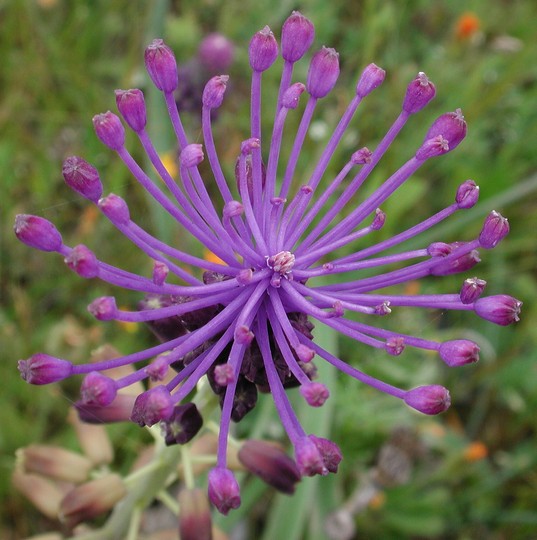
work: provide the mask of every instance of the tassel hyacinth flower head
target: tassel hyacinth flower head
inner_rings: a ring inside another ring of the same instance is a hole
[[[427,277],[467,272],[479,262],[478,249],[493,249],[509,231],[508,221],[495,210],[488,215],[477,238],[451,243],[437,242],[407,251],[403,245],[453,215],[476,204],[480,188],[470,179],[458,186],[452,203],[429,218],[380,242],[378,232],[386,221],[381,205],[428,160],[455,150],[467,133],[462,110],[441,114],[424,133],[423,142],[408,161],[362,200],[359,190],[410,117],[425,107],[435,97],[435,86],[423,72],[408,84],[400,113],[375,149],[358,148],[335,176],[327,174],[328,166],[361,101],[384,81],[385,71],[371,63],[358,78],[355,93],[307,179],[297,169],[300,153],[318,104],[335,86],[339,73],[338,52],[324,46],[311,56],[306,82],[293,82],[293,65],[304,57],[314,41],[314,26],[296,11],[283,24],[280,46],[268,26],[253,35],[248,51],[251,70],[251,129],[236,152],[235,178],[226,178],[213,140],[211,111],[223,106],[228,75],[210,78],[203,91],[201,116],[203,145],[188,141],[173,94],[178,85],[177,64],[171,48],[157,38],[145,50],[145,66],[154,84],[162,93],[179,148],[179,178],[169,175],[146,131],[146,110],[142,90],[116,90],[117,109],[123,119],[110,111],[92,118],[97,137],[120,157],[136,180],[180,226],[221,260],[209,262],[163,242],[141,227],[121,196],[104,194],[98,171],[81,157],[68,157],[62,166],[66,184],[97,206],[108,220],[154,262],[152,276],[139,275],[107,264],[85,245],[67,246],[53,223],[33,215],[17,215],[14,231],[20,240],[33,248],[60,253],[69,268],[85,278],[97,278],[121,288],[139,291],[143,298],[137,311],[123,311],[111,296],[96,298],[88,309],[99,320],[147,322],[162,342],[148,349],[110,360],[81,364],[39,353],[18,363],[23,379],[32,384],[46,384],[83,374],[78,413],[89,423],[132,419],[141,426],[162,425],[167,444],[184,443],[194,437],[203,423],[195,404],[185,401],[205,375],[220,400],[221,412],[216,466],[207,475],[210,501],[224,514],[240,505],[240,489],[225,459],[231,421],[239,421],[255,406],[259,392],[270,393],[294,451],[294,460],[284,466],[297,477],[336,472],[342,455],[335,442],[304,432],[285,390],[297,386],[308,405],[320,408],[329,397],[329,390],[316,376],[315,362],[328,362],[336,369],[400,400],[424,414],[439,414],[450,406],[449,390],[436,384],[409,389],[400,389],[368,375],[314,342],[313,325],[324,325],[362,344],[396,356],[413,347],[437,352],[441,361],[453,367],[478,361],[479,345],[466,339],[438,342],[382,328],[381,319],[394,309],[415,308],[471,311],[494,324],[507,325],[518,320],[521,302],[507,295],[482,296],[486,283],[476,277],[461,279],[461,289],[450,294],[406,295],[391,291],[390,287]],[[272,132],[261,134],[261,88],[263,75],[282,54],[283,66]],[[155,183],[125,148],[125,124],[134,131],[160,179]],[[289,114],[302,114],[285,164],[279,163],[286,118]],[[139,382],[151,381],[150,387],[135,397],[118,391]],[[130,373],[116,380],[101,372],[124,365],[136,366]],[[203,179],[198,166],[206,159],[213,175]],[[344,247],[346,255],[336,255]]]

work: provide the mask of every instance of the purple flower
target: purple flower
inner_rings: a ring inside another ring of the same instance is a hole
[[[34,248],[61,253],[69,267],[85,278],[95,277],[119,287],[144,293],[138,310],[126,311],[117,307],[114,297],[96,298],[88,308],[97,319],[147,323],[162,343],[148,349],[94,363],[72,365],[68,361],[39,354],[18,363],[25,380],[36,385],[57,381],[74,374],[85,374],[78,410],[84,420],[118,421],[128,418],[143,426],[162,422],[167,444],[188,442],[202,426],[196,406],[185,401],[205,374],[222,407],[216,467],[209,474],[209,499],[223,514],[240,504],[239,488],[225,458],[231,419],[237,422],[256,406],[258,392],[270,392],[295,452],[296,474],[307,475],[335,473],[342,456],[337,444],[304,432],[284,389],[297,385],[309,406],[322,406],[331,393],[321,382],[315,382],[315,362],[324,362],[426,414],[438,414],[450,406],[448,390],[435,384],[408,390],[397,388],[366,374],[330,353],[313,340],[313,319],[360,343],[397,356],[413,348],[433,350],[449,366],[460,366],[478,361],[479,345],[467,340],[435,341],[385,329],[369,320],[385,316],[398,307],[474,311],[480,317],[502,326],[518,320],[521,302],[507,295],[481,297],[485,282],[476,277],[464,279],[461,288],[451,294],[405,295],[385,289],[424,277],[466,272],[479,262],[478,248],[493,249],[508,232],[508,222],[497,212],[490,213],[479,236],[469,241],[438,242],[408,251],[400,246],[477,201],[479,189],[471,179],[461,183],[450,205],[427,219],[385,240],[378,239],[386,217],[380,206],[429,159],[451,151],[466,137],[466,123],[460,109],[440,116],[425,133],[423,142],[410,158],[363,201],[356,203],[355,195],[409,119],[434,99],[436,89],[423,72],[409,83],[399,115],[375,150],[357,149],[333,179],[327,173],[329,163],[361,101],[384,81],[385,71],[371,63],[359,77],[354,96],[308,178],[296,171],[299,155],[319,100],[331,92],[340,71],[337,51],[324,47],[312,55],[306,83],[292,82],[294,64],[307,51],[313,38],[313,25],[297,12],[284,24],[283,68],[272,134],[261,133],[261,89],[263,72],[271,67],[278,56],[278,44],[271,30],[265,26],[250,41],[251,89],[251,129],[236,152],[235,178],[225,178],[213,138],[211,111],[223,105],[228,76],[222,75],[209,79],[201,100],[203,144],[192,144],[184,130],[174,98],[178,69],[171,49],[157,39],[145,51],[146,67],[154,83],[162,92],[179,148],[180,178],[171,178],[146,132],[146,111],[142,93],[136,89],[116,92],[118,111],[135,133],[166,189],[156,184],[125,148],[125,131],[120,118],[110,112],[93,117],[97,136],[120,157],[137,181],[178,224],[221,260],[213,263],[164,243],[141,227],[123,199],[111,193],[104,198],[98,172],[81,158],[69,157],[62,168],[67,184],[95,204],[112,224],[155,263],[149,278],[106,264],[85,246],[67,247],[55,227],[44,218],[18,215],[14,230],[20,240]],[[289,145],[290,153],[280,178],[278,168],[287,114],[302,114],[298,130]],[[257,472],[280,484],[271,460],[287,460],[270,452],[254,458]],[[135,399],[115,391],[147,379],[154,385]],[[130,364],[137,369],[114,381],[99,372]],[[203,180],[198,167],[206,159],[213,175]],[[353,249],[353,241],[369,236],[369,246]],[[302,113],[293,113],[303,92],[307,101]],[[177,372],[173,378],[164,378],[170,367]],[[302,177],[303,185],[295,186],[294,179]],[[361,277],[360,270],[367,270],[371,277]],[[283,489],[292,492],[294,480]]]

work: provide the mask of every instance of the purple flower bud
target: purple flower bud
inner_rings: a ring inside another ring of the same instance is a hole
[[[72,156],[65,159],[63,163],[62,174],[67,185],[80,194],[91,201],[96,203],[102,195],[102,184],[97,170],[90,164],[81,158],[76,156]]]
[[[254,338],[254,334],[253,333],[248,326],[242,325],[235,328],[234,338],[238,343],[247,345],[251,343]]]
[[[101,198],[98,202],[98,206],[103,213],[112,223],[122,225],[128,225],[130,219],[130,215],[128,207],[125,201],[120,197],[112,193],[105,197]]]
[[[389,301],[385,301],[380,304],[374,307],[374,312],[376,315],[383,316],[387,315],[391,313],[390,303]]]
[[[293,83],[284,93],[282,97],[282,107],[289,109],[296,109],[299,103],[300,96],[304,92],[306,88],[303,83]]]
[[[91,278],[99,276],[99,268],[98,261],[94,253],[84,245],[81,244],[74,247],[64,260],[68,267],[79,275],[85,278]]]
[[[467,271],[474,267],[480,260],[479,254],[477,250],[471,250],[471,251],[454,259],[451,259],[447,261],[440,261],[438,265],[434,266],[431,270],[431,274],[436,276],[456,274]],[[465,244],[464,243],[456,242],[450,245],[453,250]]]
[[[432,257],[444,257],[450,254],[453,250],[452,246],[446,243],[440,242],[434,242],[428,246],[427,250],[428,254]]]
[[[466,209],[471,208],[477,203],[479,196],[479,188],[473,180],[467,180],[459,186],[457,191],[455,200],[457,204],[459,209]]]
[[[42,353],[38,353],[25,360],[18,360],[18,369],[23,379],[30,384],[39,385],[43,385],[62,380],[68,377],[72,374],[73,367],[71,363],[65,360],[53,357]]]
[[[332,48],[328,48],[323,46],[321,50],[316,53],[311,60],[307,77],[306,87],[311,96],[315,98],[322,98],[330,92],[336,84],[339,74],[339,54]]]
[[[62,246],[62,239],[61,235],[54,225],[49,221],[41,217],[37,216],[22,214],[18,214],[15,219],[14,230],[15,234],[20,241],[29,246],[44,251],[59,251]]]
[[[128,394],[118,394],[110,405],[103,407],[85,404],[79,401],[75,404],[80,420],[87,423],[94,424],[120,422],[129,421],[135,400],[135,396]]]
[[[430,158],[445,154],[449,151],[449,145],[447,140],[442,135],[438,135],[438,136],[425,140],[422,145],[418,150],[415,155],[416,159],[423,161]]]
[[[282,27],[281,41],[282,57],[289,62],[293,63],[299,60],[308,50],[313,42],[315,33],[314,26],[311,22],[298,11],[293,11],[284,23]]]
[[[204,38],[200,44],[198,51],[198,58],[205,68],[212,73],[225,71],[230,67],[233,62],[235,54],[233,43],[223,35],[219,33],[211,33]]]
[[[509,221],[496,211],[492,211],[487,217],[479,236],[480,246],[486,249],[493,249],[509,232]]]
[[[227,75],[219,75],[210,79],[205,86],[202,96],[202,102],[204,107],[211,109],[215,109],[221,106],[224,96],[229,78]]]
[[[386,342],[386,350],[390,355],[394,356],[398,356],[402,353],[405,348],[404,338],[400,336],[393,336],[388,338]]]
[[[259,440],[247,440],[241,447],[238,453],[239,461],[252,473],[259,477],[265,482],[276,489],[289,495],[294,493],[295,489],[295,484],[300,481],[301,477],[297,467],[295,463],[278,444]]]
[[[227,363],[215,366],[214,371],[214,378],[216,383],[221,386],[226,386],[231,383],[235,380],[235,376],[234,371],[231,365]]]
[[[262,30],[256,33],[252,38],[249,45],[249,59],[252,70],[258,72],[262,72],[268,69],[275,61],[278,55],[278,44],[272,32],[268,26],[265,26]]]
[[[337,473],[339,464],[342,460],[342,454],[340,449],[337,444],[327,439],[318,437],[310,434],[309,437],[317,447],[322,457],[325,466],[328,471],[332,473]]]
[[[209,540],[213,539],[212,530],[211,514],[207,495],[202,489],[198,488],[190,489],[186,488],[179,491],[178,500],[180,510],[179,515],[179,538],[182,540]]]
[[[157,285],[163,285],[168,275],[169,270],[168,266],[164,263],[160,261],[154,261],[154,264],[152,278],[153,282]]]
[[[366,96],[383,83],[386,73],[384,70],[372,63],[371,63],[363,71],[358,81],[356,88],[356,94],[362,98]]]
[[[514,322],[518,322],[522,304],[522,302],[508,295],[496,295],[477,299],[474,305],[475,313],[482,318],[499,325],[506,326]]]
[[[425,142],[431,139],[441,137],[447,141],[448,149],[447,151],[451,151],[459,145],[461,141],[465,138],[467,130],[467,125],[464,119],[461,109],[456,109],[456,111],[443,114],[435,120],[429,129],[424,139]]]
[[[163,420],[168,420],[172,417],[174,409],[174,404],[170,393],[165,386],[159,385],[138,395],[135,401],[130,418],[134,422],[141,426],[151,426]]]
[[[160,381],[164,380],[169,368],[169,364],[166,358],[166,353],[157,356],[149,365],[144,368],[145,371],[149,376],[152,381]]]
[[[486,285],[486,281],[475,277],[473,278],[469,278],[464,281],[460,291],[460,299],[463,304],[470,304],[475,302],[481,295]]]
[[[379,230],[384,226],[386,218],[386,214],[381,209],[377,208],[375,211],[375,216],[372,223],[369,227],[373,230]]]
[[[123,117],[126,123],[137,133],[142,131],[146,125],[146,110],[144,96],[143,92],[138,89],[131,89],[127,90],[115,90],[117,108]]]
[[[82,403],[88,405],[93,405],[102,407],[110,405],[116,397],[117,392],[116,383],[113,379],[95,371],[86,375],[82,383],[80,392]]]
[[[477,362],[479,359],[479,355],[480,347],[475,343],[468,340],[451,340],[441,344],[438,352],[442,360],[450,367],[456,367]]]
[[[244,286],[250,284],[252,280],[253,276],[253,270],[250,268],[246,268],[240,270],[236,277],[237,281],[239,284]]]
[[[328,388],[324,384],[316,382],[312,382],[307,384],[300,386],[300,392],[305,399],[308,404],[313,407],[319,407],[323,405],[328,398],[330,394]]]
[[[178,72],[175,57],[171,49],[166,45],[162,39],[154,39],[145,51],[145,62],[146,68],[155,86],[160,90],[164,92],[172,92],[178,87]]]
[[[221,467],[217,467],[210,470],[208,476],[208,495],[211,502],[222,515],[227,515],[231,509],[235,509],[239,507],[241,503],[239,486],[231,470]]]
[[[194,438],[201,428],[203,424],[203,419],[194,403],[185,403],[174,408],[173,412],[169,418],[162,422],[161,426],[163,431],[166,445],[168,446],[176,444],[185,444]]]
[[[225,204],[223,212],[223,215],[228,218],[236,217],[242,215],[244,211],[244,207],[240,202],[232,200]]]
[[[307,363],[311,361],[314,357],[315,355],[314,351],[305,345],[304,344],[300,344],[296,347],[295,352],[300,361]]]
[[[117,308],[115,298],[110,296],[106,297],[101,297],[97,298],[92,302],[88,306],[88,310],[96,319],[104,321],[109,320],[113,320],[116,316],[117,312]]]
[[[180,158],[181,164],[188,168],[192,168],[198,166],[204,159],[203,148],[201,144],[189,144],[182,150],[180,154]]]
[[[372,153],[367,147],[363,147],[357,151],[352,154],[351,158],[351,162],[355,165],[363,164],[367,164],[371,162]]]
[[[99,139],[108,147],[113,150],[119,150],[124,146],[125,140],[125,130],[118,116],[108,110],[106,113],[98,114],[93,117],[93,123],[95,131]]]
[[[451,403],[449,391],[445,388],[439,385],[431,385],[427,386],[421,386],[407,391],[404,397],[404,400],[407,405],[427,415],[435,415],[443,412],[448,409]]]
[[[313,476],[318,474],[323,475],[328,474],[328,470],[325,465],[322,455],[314,441],[309,436],[303,436],[297,440],[294,446],[295,452],[295,460],[301,476]]]
[[[435,86],[428,78],[425,73],[419,72],[416,78],[408,85],[407,90],[403,104],[403,110],[410,114],[416,113],[423,109],[435,96],[436,91]]]

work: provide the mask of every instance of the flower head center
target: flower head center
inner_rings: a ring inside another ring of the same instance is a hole
[[[291,272],[294,265],[295,259],[294,254],[288,251],[281,251],[276,254],[272,256],[266,258],[267,266],[271,269],[276,273],[278,273],[282,276],[288,277]]]

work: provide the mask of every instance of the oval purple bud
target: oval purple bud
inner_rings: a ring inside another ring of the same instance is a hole
[[[89,278],[97,277],[99,273],[99,266],[98,261],[94,253],[84,245],[81,244],[74,247],[64,260],[68,267],[82,277]]]
[[[380,230],[384,225],[386,220],[386,216],[385,212],[378,208],[375,211],[375,215],[371,224],[370,227],[373,230]]]
[[[281,44],[282,52],[282,56],[286,61],[294,63],[304,56],[304,55],[311,46],[313,42],[315,33],[314,26],[311,22],[298,11],[293,11],[284,23],[282,27]]]
[[[318,99],[324,97],[332,90],[336,83],[339,75],[339,54],[332,48],[324,47],[313,56],[310,64],[307,79],[306,87],[311,96]]]
[[[353,165],[366,164],[370,163],[371,161],[372,152],[366,147],[363,147],[352,154],[351,161]]]
[[[178,444],[185,444],[191,440],[199,431],[203,425],[203,421],[202,417],[194,403],[185,403],[174,408],[172,414],[167,420],[163,421],[161,425],[167,446]]]
[[[115,90],[117,108],[128,125],[137,133],[142,131],[146,125],[146,110],[144,96],[143,92],[138,89],[131,89],[127,90]]]
[[[92,405],[102,407],[110,405],[116,397],[117,390],[115,381],[111,378],[94,371],[86,375],[82,383],[80,392],[82,403],[86,405]]]
[[[160,286],[164,284],[169,272],[168,266],[164,263],[160,261],[154,261],[154,264],[152,278],[153,283]]]
[[[88,306],[88,310],[96,319],[104,321],[113,320],[116,316],[117,312],[117,308],[115,298],[107,296],[97,298],[92,302]]]
[[[278,55],[278,44],[272,32],[268,26],[265,26],[262,30],[256,33],[252,38],[249,45],[249,59],[252,70],[258,72],[262,72],[268,69],[275,61]]]
[[[484,319],[499,325],[506,326],[514,322],[518,322],[522,304],[522,302],[508,295],[497,295],[477,299],[474,305],[474,309],[477,315]]]
[[[447,141],[448,148],[447,151],[450,151],[457,147],[465,137],[467,132],[467,125],[464,119],[461,109],[457,109],[456,111],[443,114],[435,120],[429,129],[424,139],[424,141],[441,137]]]
[[[305,476],[324,475],[328,474],[328,469],[325,467],[323,458],[316,444],[307,435],[299,438],[294,445],[295,453],[295,460],[301,476]]]
[[[174,404],[170,393],[165,386],[160,385],[148,390],[137,396],[131,415],[131,420],[141,426],[151,426],[161,421],[170,419],[173,413],[174,408]]]
[[[42,353],[38,353],[25,360],[18,360],[18,369],[23,379],[27,382],[34,385],[44,385],[62,380],[70,376],[73,370],[73,365],[68,361],[50,356]]]
[[[436,91],[435,86],[428,78],[425,73],[419,72],[416,78],[408,85],[403,104],[403,110],[409,114],[413,114],[418,112],[424,108],[435,96]]]
[[[61,235],[54,225],[49,221],[41,217],[37,216],[22,214],[16,216],[14,227],[15,234],[20,241],[29,246],[40,250],[49,252],[54,251],[59,251],[63,245]]]
[[[233,62],[235,54],[233,43],[223,35],[219,33],[211,33],[204,38],[201,43],[198,50],[198,57],[203,66],[213,73],[227,70]]]
[[[469,278],[464,281],[460,291],[460,299],[463,304],[469,304],[473,303],[480,297],[484,290],[486,285],[486,281],[475,277],[473,278]]]
[[[442,360],[450,367],[456,367],[477,362],[479,358],[480,347],[475,343],[468,340],[451,340],[441,344],[438,352]]]
[[[116,151],[122,148],[125,142],[125,130],[118,116],[109,111],[105,113],[99,114],[94,116],[92,121],[97,135],[101,142],[111,149]]]
[[[155,86],[160,90],[164,92],[172,92],[178,87],[178,75],[176,59],[171,49],[166,45],[162,39],[154,39],[145,51],[145,62],[146,68]]]
[[[479,196],[479,188],[473,180],[467,180],[459,186],[456,195],[455,200],[457,204],[459,209],[466,209],[471,208],[477,203]]]
[[[192,168],[197,166],[204,160],[203,148],[201,144],[194,144],[196,143],[187,145],[181,152],[180,157],[181,164],[187,168]]]
[[[208,495],[211,502],[222,515],[227,515],[231,509],[235,509],[239,507],[241,503],[240,492],[239,486],[231,470],[221,467],[217,467],[208,472]]]
[[[130,215],[128,207],[125,201],[120,197],[112,193],[98,201],[98,206],[103,213],[112,223],[120,225],[128,225],[130,219]]]
[[[363,71],[358,81],[356,88],[356,94],[362,98],[366,96],[383,83],[386,73],[385,71],[373,63],[371,63]]]
[[[282,107],[289,109],[294,109],[298,106],[300,97],[306,88],[304,84],[300,83],[293,83],[284,93],[282,97]]]
[[[508,234],[510,229],[508,220],[496,211],[492,211],[487,217],[479,236],[479,240],[480,246],[486,249],[492,249]]]
[[[451,401],[449,391],[445,388],[439,385],[431,385],[429,386],[421,386],[410,390],[405,393],[404,402],[409,406],[420,412],[429,415],[435,415],[443,412],[449,408]]]
[[[342,454],[340,449],[337,444],[327,439],[318,437],[310,434],[308,438],[313,441],[320,453],[324,464],[327,470],[332,473],[337,473],[339,464],[342,460]]]
[[[203,106],[212,109],[220,107],[223,101],[224,96],[229,78],[227,75],[219,75],[210,79],[205,86],[202,96],[202,102]]]
[[[64,160],[62,170],[63,177],[67,185],[87,199],[96,203],[102,195],[102,184],[97,170],[90,164],[81,158],[76,156],[72,156]]]
[[[330,394],[328,388],[324,384],[316,382],[312,382],[307,384],[300,386],[300,392],[305,399],[308,404],[313,407],[319,407],[323,405],[328,398]]]

